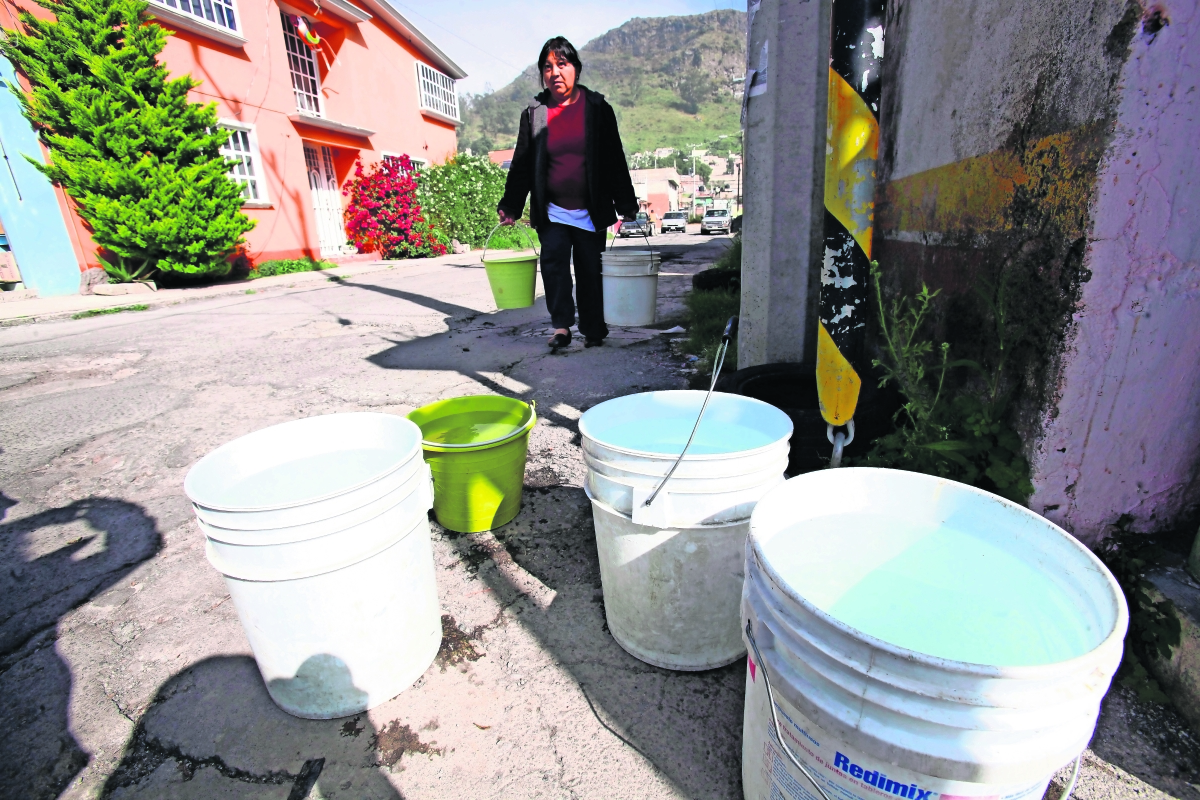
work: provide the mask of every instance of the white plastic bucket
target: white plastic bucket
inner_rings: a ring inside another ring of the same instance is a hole
[[[787,463],[792,424],[787,415],[767,403],[737,395],[714,392],[690,450],[654,503],[668,507],[661,521],[671,526],[722,523],[746,519],[760,496],[781,480]],[[635,394],[607,401],[588,410],[580,420],[581,443],[588,471],[587,486],[596,498],[643,523],[633,499],[636,493],[643,501],[669,472],[687,440],[704,400],[705,391],[661,391]]]
[[[184,486],[196,509],[210,562],[223,574],[271,697],[286,712],[305,718],[333,718],[362,712],[401,693],[429,667],[441,643],[441,625],[427,513],[433,502],[429,472],[421,456],[421,430],[406,418],[374,413],[352,413],[309,418],[286,423],[241,437],[208,455],[190,470]]]
[[[658,280],[658,272],[642,275],[619,275],[604,269],[602,276],[604,317],[606,323],[618,326],[644,326],[655,323]]]
[[[619,263],[606,263],[603,266],[602,274],[607,274],[617,276],[641,276],[655,274],[659,273],[659,267],[657,263],[649,264],[641,262]]]
[[[1096,557],[1067,533],[1027,509],[964,484],[909,472],[847,468],[803,474],[766,494],[751,517],[741,617],[764,663],[749,662],[743,741],[743,787],[747,799],[816,797],[810,782],[789,762],[774,734],[764,678],[769,678],[783,740],[830,797],[877,800],[881,794],[919,800],[953,797],[1039,800],[1054,772],[1078,757],[1093,733],[1101,701],[1120,662],[1129,613],[1118,585]]]
[[[745,539],[749,524],[747,519],[721,525],[664,528],[635,524],[629,515],[623,514],[597,499],[585,488],[592,505],[607,621],[610,632],[623,649],[644,662],[667,669],[694,671],[710,669],[733,663],[747,651],[740,635],[738,598],[742,589]]]
[[[608,626],[617,642],[635,657],[657,666],[682,670],[705,670],[733,662],[745,651],[740,639],[739,612],[747,519],[759,497],[782,480],[792,428],[789,417],[765,402],[714,392],[689,452],[655,501],[649,514],[643,503],[672,468],[695,423],[706,393],[698,391],[666,391],[631,395],[604,402],[585,412],[579,423],[588,471],[586,490],[592,502]]]

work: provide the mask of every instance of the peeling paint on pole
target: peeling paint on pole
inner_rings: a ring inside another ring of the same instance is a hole
[[[833,6],[829,77],[825,191],[824,251],[817,350],[817,381],[821,412],[827,424],[843,426],[854,417],[861,385],[865,317],[874,221],[874,202],[879,133],[880,71],[884,53],[883,0],[836,0]]]

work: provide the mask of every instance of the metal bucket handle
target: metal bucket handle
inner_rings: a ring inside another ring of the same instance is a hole
[[[645,231],[643,231],[642,234],[651,253],[652,257],[655,251]],[[614,234],[614,238],[608,244],[607,250],[611,252],[618,237]]]
[[[500,223],[491,230],[485,240],[485,245],[484,252],[481,258],[481,262],[485,262],[488,249],[488,245],[493,235],[499,228],[503,226],[503,223]],[[522,235],[525,236],[527,242],[534,251],[536,255],[540,257],[540,253],[538,249],[527,232],[529,226],[525,225],[519,225],[523,231]],[[518,223],[513,223],[512,227],[518,227]]]
[[[643,507],[649,507],[662,489],[670,479],[686,455],[701,422],[719,376],[731,339],[737,336],[739,324],[739,316],[734,316],[729,319],[722,335],[722,342],[717,352],[715,366],[709,388],[702,405],[695,424],[681,453],[664,478],[643,503]]]

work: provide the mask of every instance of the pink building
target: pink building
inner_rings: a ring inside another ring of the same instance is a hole
[[[459,110],[455,81],[466,74],[388,0],[294,0],[253,3],[242,0],[150,0],[150,12],[157,22],[173,32],[161,57],[173,75],[189,73],[202,83],[191,93],[196,102],[216,102],[222,123],[232,131],[225,155],[238,161],[230,176],[244,185],[245,213],[258,223],[246,237],[253,261],[298,257],[353,258],[357,252],[346,241],[341,188],[359,158],[368,163],[407,153],[416,163],[440,162],[455,152]],[[98,265],[93,242],[61,190],[54,189],[76,263],[68,266],[76,271]],[[27,0],[15,2],[42,17],[47,13]]]

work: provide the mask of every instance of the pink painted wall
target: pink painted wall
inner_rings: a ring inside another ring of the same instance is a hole
[[[161,57],[174,76],[189,73],[202,83],[191,93],[195,102],[217,102],[219,117],[255,125],[271,207],[244,209],[258,225],[246,236],[253,261],[319,255],[316,227],[303,152],[303,141],[332,146],[339,181],[345,181],[358,157],[368,164],[380,160],[382,153],[403,154],[435,164],[456,152],[456,127],[420,114],[414,62],[425,59],[404,38],[377,17],[354,26],[326,13],[316,15],[316,6],[305,0],[287,3],[288,10],[317,19],[316,30],[328,44],[319,58],[326,119],[375,131],[370,137],[347,136],[293,123],[287,117],[296,113],[278,3],[237,2],[245,45],[234,48],[184,30],[174,30]],[[98,266],[94,244],[72,211],[69,227],[81,235],[80,252],[86,266]],[[17,5],[46,17],[46,13],[27,0],[17,0]]]
[[[1100,170],[1092,216],[1093,228],[1085,264],[1090,271],[1062,364],[1056,402],[1050,404],[1034,454],[1034,493],[1029,506],[1093,544],[1121,514],[1133,514],[1138,529],[1149,530],[1167,524],[1200,499],[1200,149],[1200,8],[1195,0],[1167,0],[1152,5],[1169,22],[1156,33],[1143,26],[1133,41],[1131,57],[1125,66],[1115,136]]]

